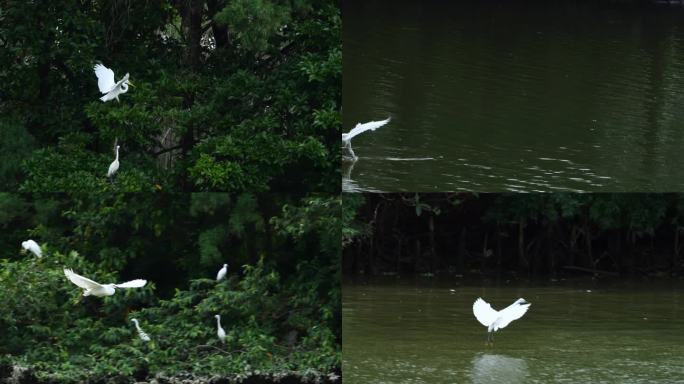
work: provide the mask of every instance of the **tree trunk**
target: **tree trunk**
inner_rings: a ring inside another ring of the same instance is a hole
[[[675,227],[674,240],[674,250],[671,263],[672,263],[671,270],[673,272],[678,272],[680,265],[680,252],[679,239],[679,235],[682,229],[682,227],[678,226]]]
[[[553,246],[553,236],[554,232],[553,227],[550,223],[547,228],[546,241],[546,249],[548,260],[548,265],[549,273],[552,278],[556,278],[556,263],[554,251]]]
[[[461,230],[459,238],[458,251],[456,264],[457,266],[458,273],[463,274],[465,273],[465,266],[466,248],[467,230],[465,226]]]
[[[595,265],[593,255],[592,246],[591,235],[588,223],[586,221],[585,223],[584,231],[585,239],[585,243],[589,265],[589,269],[590,268],[595,271]]]
[[[229,39],[228,30],[227,26],[219,24],[213,21],[211,23],[212,33],[214,37],[216,44],[216,48],[219,49],[229,46]],[[225,5],[225,1],[211,0],[207,0],[207,6],[209,17],[212,17],[222,10]]]
[[[431,214],[429,217],[429,240],[431,257],[432,263],[430,272],[435,273],[437,269],[438,265],[436,250],[434,228],[434,216]]]
[[[518,226],[518,267],[523,268],[527,268],[527,262],[525,252],[524,227],[525,225],[525,220],[522,218],[520,218]]]
[[[486,266],[486,262],[488,246],[488,237],[489,233],[488,230],[485,234],[484,238],[482,254],[480,270],[483,275],[486,271],[485,272]]]
[[[186,44],[185,51],[185,63],[192,72],[197,72],[200,67],[201,49],[200,43],[202,34],[202,20],[204,5],[204,1],[198,0],[176,0],[175,4],[181,16],[181,24],[182,30]],[[188,126],[180,139],[181,155],[184,159],[192,149],[195,141],[194,134],[194,127]],[[184,94],[182,105],[183,109],[190,109],[194,104],[194,92]],[[190,188],[185,176],[183,176],[180,183],[181,188],[185,190]]]
[[[501,235],[501,231],[499,221],[497,221],[495,231],[496,229],[496,240],[497,252],[496,267],[497,277],[500,277],[502,270],[502,258]]]
[[[198,0],[176,0],[176,6],[181,16],[181,25],[186,44],[185,55],[186,66],[187,64],[193,72],[199,68],[200,62],[201,48],[200,43],[202,35],[202,25],[201,27],[204,5],[204,1]]]

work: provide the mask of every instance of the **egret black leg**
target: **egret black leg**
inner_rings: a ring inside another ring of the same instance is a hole
[[[485,345],[488,346],[493,346],[493,332],[488,331]]]

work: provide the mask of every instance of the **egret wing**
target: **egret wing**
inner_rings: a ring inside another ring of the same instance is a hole
[[[227,273],[227,269],[226,268],[221,268],[217,274],[216,281],[221,280],[225,277]]]
[[[380,121],[373,121],[366,123],[361,124],[361,123],[357,124],[346,136],[346,140],[351,140],[355,136],[359,134],[368,130],[374,130],[388,123],[392,118],[388,118]]]
[[[114,72],[110,69],[101,64],[96,64],[94,67],[94,71],[98,79],[98,86],[101,93],[109,93],[116,84],[114,80]]]
[[[119,166],[119,162],[116,160],[115,159],[110,165],[108,169],[107,176],[110,177],[118,170]]]
[[[478,321],[483,325],[488,327],[491,324],[499,317],[499,312],[493,309],[489,303],[485,302],[482,298],[478,298],[473,305],[473,312]]]
[[[137,288],[142,287],[146,285],[147,281],[142,279],[135,279],[137,280],[133,280],[123,283],[114,285],[118,288]]]
[[[39,257],[42,257],[42,251],[40,247],[37,243],[33,242],[29,244],[29,248],[32,253]]]
[[[500,312],[499,314],[501,318],[500,322],[498,324],[498,328],[500,329],[505,327],[513,321],[518,319],[522,317],[528,310],[531,304],[519,305],[513,305],[508,307]]]
[[[39,245],[34,240],[30,239],[22,243],[22,247],[25,249],[30,251],[36,255],[36,256],[41,257],[42,255],[42,251]]]
[[[92,290],[97,289],[103,287],[99,283],[79,275],[75,273],[70,269],[64,269],[64,273],[67,278],[74,284],[81,288],[88,290]]]

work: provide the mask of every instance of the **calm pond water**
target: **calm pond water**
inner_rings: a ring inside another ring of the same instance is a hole
[[[684,6],[640,1],[409,1],[343,1],[343,108],[344,132],[357,123],[393,117],[389,125],[353,138],[353,148],[359,158],[352,169],[347,161],[343,165],[344,191],[436,191],[471,190],[491,192],[504,191],[684,191],[684,74]]]
[[[343,284],[343,375],[345,384],[387,383],[684,383],[684,284],[657,287],[649,283],[609,286],[576,283],[551,286],[481,287],[441,284],[427,280],[422,282],[379,284]],[[520,296],[533,303],[526,315],[495,334],[494,347],[485,347],[486,329],[472,315],[472,303],[481,295],[497,310],[507,306]]]

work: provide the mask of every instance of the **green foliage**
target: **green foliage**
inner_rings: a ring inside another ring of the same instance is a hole
[[[233,377],[312,371],[324,374],[340,369],[341,297],[339,274],[339,237],[335,243],[333,233],[339,233],[339,199],[319,197],[296,200],[280,196],[232,195],[220,193],[182,194],[112,194],[104,193],[83,195],[22,195],[0,194],[0,226],[5,229],[0,236],[0,307],[0,356],[9,355],[12,362],[34,367],[43,377],[64,382],[82,382],[86,380],[113,380],[113,375],[144,377],[162,373],[170,375],[188,373],[207,377],[219,374]],[[66,267],[99,282],[117,282],[140,277],[150,280],[146,288],[122,290],[107,298],[81,297],[82,291],[65,279],[62,269]],[[19,244],[29,235],[43,246],[43,258],[19,252]],[[140,340],[130,319],[136,317],[152,339],[148,344]],[[216,338],[215,314],[220,314],[227,337],[225,346]],[[227,280],[217,283],[213,278],[223,262],[230,264]]]
[[[22,124],[12,123],[0,117],[0,183],[4,186],[3,190],[14,190],[18,188],[18,180],[22,170],[22,162],[26,160],[35,146],[35,140]]]
[[[339,191],[339,175],[337,150],[340,128],[341,88],[341,25],[337,2],[301,0],[260,1],[130,2],[97,1],[76,3],[1,1],[0,46],[0,80],[4,85],[0,93],[0,140],[0,180],[8,180],[11,190],[33,191],[93,191],[222,190],[234,192],[285,191]],[[118,79],[128,72],[134,85],[119,101],[101,103],[92,69],[97,59],[114,70]],[[121,167],[114,184],[108,184],[103,175],[113,158],[113,143],[121,144]]]
[[[259,0],[235,0],[228,3],[228,5],[213,18],[218,22],[227,25],[233,30],[239,31],[235,37],[239,42],[241,48],[250,51],[262,51],[269,48],[269,40],[284,26],[290,21],[290,16],[291,10],[288,2],[269,1]]]
[[[342,194],[342,207],[341,211],[342,231],[342,246],[346,245],[352,242],[356,238],[362,237],[369,234],[371,228],[369,223],[364,223],[356,219],[359,209],[365,202],[363,195],[359,194],[347,194]]]

